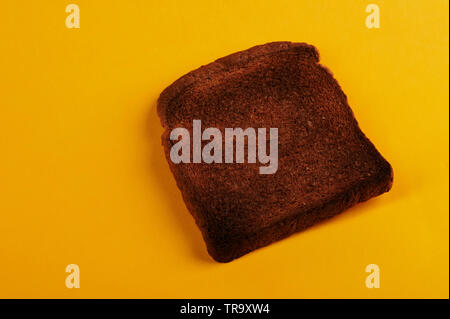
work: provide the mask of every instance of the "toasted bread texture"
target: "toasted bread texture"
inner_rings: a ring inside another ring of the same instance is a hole
[[[162,136],[162,142],[168,163],[188,209],[193,216],[202,233],[209,253],[216,261],[227,262],[295,233],[333,216],[356,204],[367,200],[390,190],[393,179],[393,169],[361,131],[348,104],[346,96],[328,69],[319,64],[319,53],[313,46],[303,43],[273,42],[232,54],[184,75],[161,93],[157,107],[158,114],[165,130]],[[170,159],[170,150],[175,141],[170,140],[170,130],[181,126],[192,132],[192,120],[201,120],[203,127],[215,127],[223,132],[225,128],[278,128],[278,169],[275,174],[259,174],[259,164],[251,163],[234,164],[218,163],[186,163],[174,164]]]

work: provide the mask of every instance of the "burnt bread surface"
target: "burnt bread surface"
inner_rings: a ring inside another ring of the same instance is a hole
[[[227,262],[295,233],[333,216],[356,204],[367,200],[390,190],[393,179],[393,169],[361,131],[348,104],[346,96],[328,69],[319,64],[319,55],[315,47],[304,43],[272,42],[229,55],[184,75],[163,91],[158,99],[157,111],[165,131],[162,136],[162,143],[168,163],[187,207],[201,231],[209,253],[216,261]],[[182,126],[192,133],[193,120],[201,120],[202,128],[213,127],[223,132],[226,128],[278,128],[278,170],[273,174],[259,174],[260,163],[173,163],[170,158],[170,150],[175,141],[170,140],[170,131]]]

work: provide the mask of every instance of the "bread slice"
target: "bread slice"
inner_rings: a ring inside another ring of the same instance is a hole
[[[337,214],[354,205],[390,190],[393,179],[392,168],[361,131],[347,102],[346,96],[330,72],[319,64],[319,54],[313,46],[302,43],[276,42],[258,46],[226,56],[183,76],[163,91],[158,101],[157,111],[165,131],[162,136],[162,142],[169,165],[186,204],[202,233],[209,253],[218,262],[228,262],[258,248],[279,240]],[[278,169],[275,174],[260,174],[258,168],[262,165],[258,163],[227,164],[223,163],[186,163],[174,164],[170,158],[170,150],[175,141],[170,140],[170,130],[179,127],[187,128],[192,133],[193,120],[202,120],[202,128],[217,127],[223,134],[224,128],[278,128]]]

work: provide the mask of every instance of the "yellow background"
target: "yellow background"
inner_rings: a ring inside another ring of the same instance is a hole
[[[0,297],[109,298],[201,297],[310,298],[449,298],[449,101],[448,0],[299,1],[104,1],[72,0],[80,6],[81,29],[65,28],[67,1],[9,1],[1,1],[0,18]],[[162,90],[183,74],[217,58],[259,44],[280,40],[312,43],[320,50],[322,63],[330,68],[345,91],[362,129],[393,166],[395,175],[394,186],[391,192],[358,206],[331,220],[227,264],[216,263],[208,256],[199,231],[185,207],[160,147],[161,128],[155,110],[156,99]],[[72,263],[79,264],[81,271],[81,289],[65,288],[65,266]],[[379,265],[381,272],[381,289],[365,288],[365,266],[372,263]],[[381,16],[381,29],[367,29],[365,6],[370,3],[379,4]]]

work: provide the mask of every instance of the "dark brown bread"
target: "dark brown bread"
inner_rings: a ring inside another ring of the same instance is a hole
[[[218,262],[228,262],[258,248],[269,244],[335,215],[356,204],[388,191],[391,187],[393,178],[392,168],[360,130],[341,88],[328,70],[319,64],[319,54],[313,46],[302,43],[274,42],[232,54],[184,75],[163,91],[158,101],[158,113],[165,131],[162,137],[162,142],[169,165],[188,208],[202,232],[209,254]],[[170,148],[176,142],[169,139],[171,130],[177,127],[186,127],[192,133],[192,120],[202,120],[202,128],[217,127],[224,133],[224,128],[278,128],[279,141],[278,170],[272,175],[259,174],[260,163],[252,164],[187,163],[175,164],[170,160]]]

